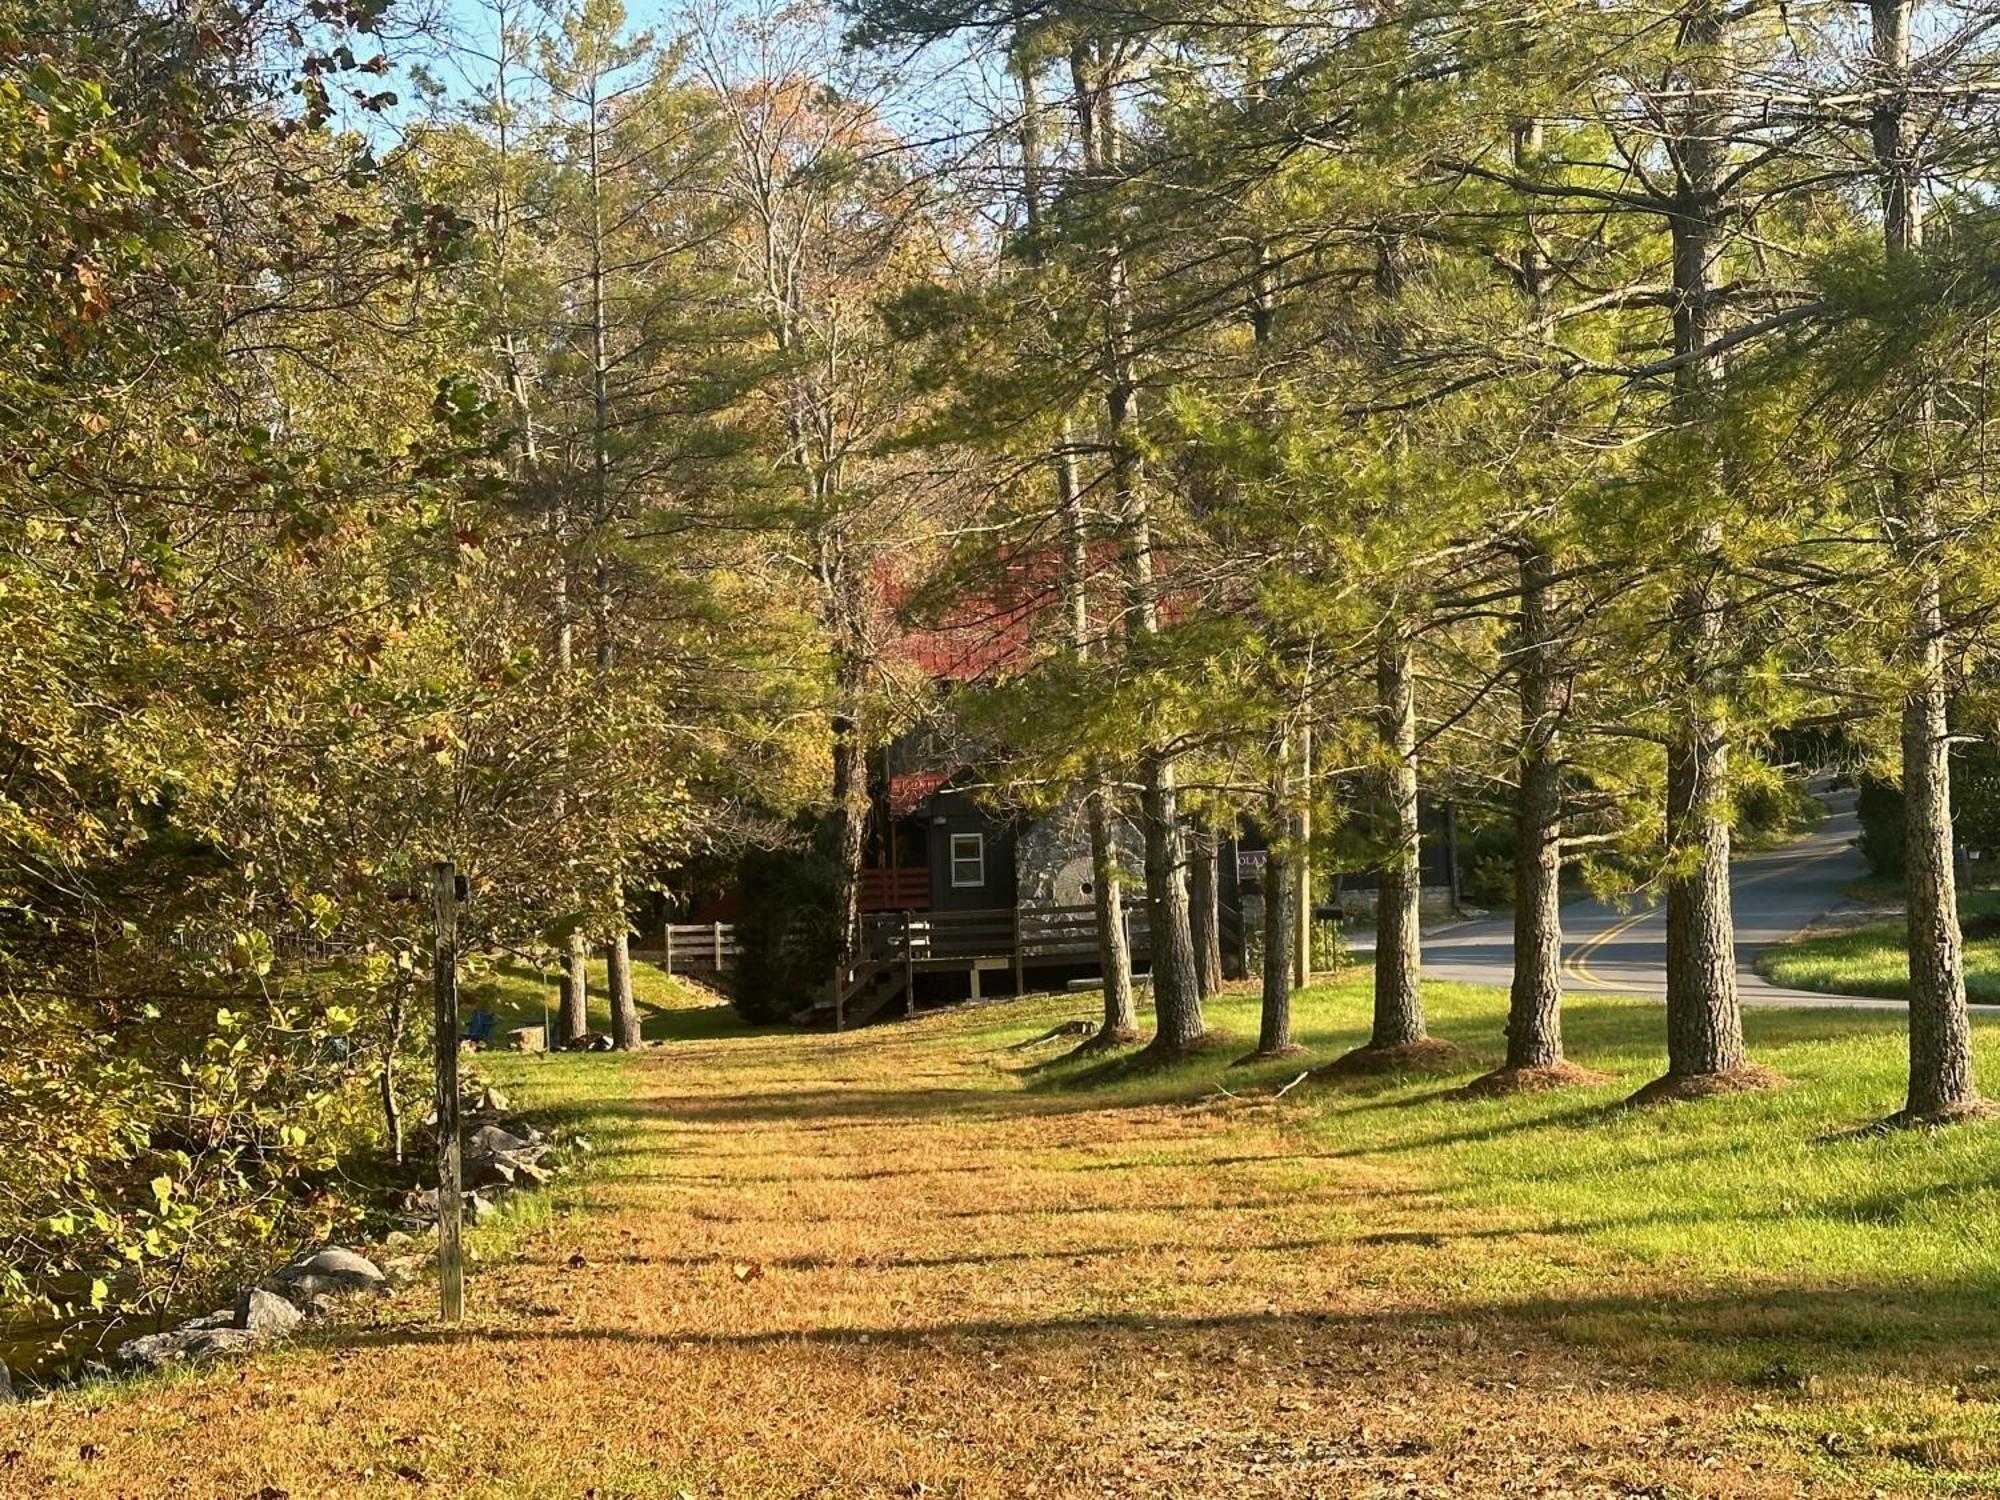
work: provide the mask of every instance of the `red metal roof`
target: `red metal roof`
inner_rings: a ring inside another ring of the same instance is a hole
[[[940,770],[919,770],[895,774],[890,778],[888,802],[891,816],[898,818],[909,816],[926,798],[949,782],[953,773]]]

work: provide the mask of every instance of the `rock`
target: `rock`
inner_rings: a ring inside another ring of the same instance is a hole
[[[538,1146],[519,1151],[499,1151],[472,1156],[465,1164],[466,1182],[473,1187],[543,1185],[550,1179],[550,1173],[537,1164],[544,1151]]]
[[[547,1050],[546,1032],[542,1026],[532,1026],[511,1030],[506,1033],[509,1050],[525,1053],[539,1053]]]
[[[488,1197],[478,1193],[468,1194],[466,1209],[467,1217],[475,1225],[487,1222],[500,1212],[499,1204]]]
[[[422,1255],[413,1254],[388,1258],[383,1263],[383,1270],[391,1284],[398,1287],[407,1285],[420,1278],[429,1262],[429,1258]]]
[[[473,1132],[467,1142],[467,1156],[491,1156],[501,1153],[528,1151],[534,1144],[530,1140],[512,1133],[496,1125],[486,1125]]]
[[[282,1295],[254,1285],[244,1290],[239,1296],[233,1310],[233,1329],[268,1338],[281,1337],[293,1331],[302,1319],[302,1311]]]
[[[465,1179],[473,1188],[515,1185],[517,1170],[514,1160],[504,1155],[481,1155],[470,1158],[465,1165]]]
[[[536,1161],[516,1156],[511,1158],[505,1159],[514,1170],[517,1186],[525,1185],[537,1187],[544,1186],[551,1180],[552,1174],[549,1170],[539,1165]]]
[[[9,1404],[19,1399],[15,1391],[10,1370],[4,1362],[0,1362],[0,1405]]]
[[[183,1357],[190,1360],[218,1356],[240,1355],[248,1352],[264,1341],[264,1336],[254,1331],[235,1328],[217,1328],[201,1332],[186,1345]]]
[[[215,1337],[234,1334],[246,1339],[255,1338],[230,1327],[234,1312],[228,1310],[184,1323],[170,1330],[129,1340],[113,1353],[113,1362],[122,1368],[130,1370],[155,1370],[184,1358],[201,1345],[204,1352],[220,1352],[203,1342]]]
[[[278,1273],[279,1281],[298,1282],[311,1278],[331,1289],[348,1290],[376,1290],[383,1286],[385,1279],[380,1269],[369,1259],[343,1247],[330,1246],[295,1262]]]
[[[488,1086],[480,1096],[479,1107],[482,1112],[497,1114],[505,1114],[511,1107],[511,1102],[508,1096],[498,1089]]]

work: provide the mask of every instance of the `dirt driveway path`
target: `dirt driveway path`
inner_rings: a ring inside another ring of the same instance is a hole
[[[526,1102],[564,1092],[601,1143],[598,1171],[565,1187],[474,1276],[469,1325],[448,1336],[427,1325],[428,1291],[419,1287],[296,1349],[119,1391],[0,1413],[0,1491],[9,1497],[264,1500],[359,1496],[630,1497],[1752,1496],[1802,1493],[1797,1470],[1768,1468],[1731,1432],[1735,1406],[1713,1393],[1659,1390],[1600,1348],[1564,1345],[1531,1319],[1453,1300],[1452,1255],[1479,1253],[1479,1225],[1452,1219],[1418,1187],[1352,1161],[1297,1155],[1270,1111],[1229,1099],[1124,1107],[1021,1088],[1019,1054],[967,1047],[962,1017],[844,1038],[755,1037],[676,1045],[628,1062],[570,1058],[521,1073]]]

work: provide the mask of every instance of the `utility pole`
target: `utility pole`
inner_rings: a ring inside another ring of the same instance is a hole
[[[455,1324],[463,1315],[462,1178],[458,1074],[457,907],[461,899],[461,878],[451,861],[436,863],[432,870],[435,920],[434,984],[435,1006],[435,1100],[438,1181],[438,1258],[442,1321]]]

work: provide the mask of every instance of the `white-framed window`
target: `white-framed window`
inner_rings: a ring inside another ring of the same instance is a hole
[[[954,888],[975,888],[984,886],[984,835],[976,833],[955,833],[950,836],[950,862],[951,884]]]

